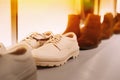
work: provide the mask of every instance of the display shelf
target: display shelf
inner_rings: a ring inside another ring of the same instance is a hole
[[[38,67],[37,74],[38,77],[36,78],[39,80],[120,80],[120,61],[120,35],[113,35],[111,38],[106,40],[102,40],[100,44],[97,48],[89,50],[82,50],[80,51],[80,55],[75,59],[71,59],[65,64],[59,67],[46,68]]]

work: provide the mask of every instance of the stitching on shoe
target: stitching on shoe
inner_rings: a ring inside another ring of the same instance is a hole
[[[61,50],[57,45],[53,44],[55,47],[59,49],[60,52]]]
[[[17,49],[10,53],[10,54],[17,55],[21,55],[25,54],[26,50],[27,52],[26,48],[22,47],[22,48]]]

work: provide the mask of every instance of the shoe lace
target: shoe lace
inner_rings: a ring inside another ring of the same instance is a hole
[[[61,50],[57,45],[57,43],[61,40],[62,36],[60,34],[56,34],[58,35],[55,35],[51,37],[50,38],[46,43],[47,44],[51,43],[57,48],[60,50]]]

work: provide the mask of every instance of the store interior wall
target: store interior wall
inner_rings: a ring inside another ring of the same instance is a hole
[[[56,34],[59,33],[65,32],[64,31],[67,25],[68,14],[74,14],[75,12],[74,10],[75,0],[18,0],[18,41],[22,40],[24,37],[28,35],[32,32],[37,32],[41,33],[47,31],[51,31]],[[80,0],[76,0],[78,1]]]
[[[11,44],[11,19],[10,6],[10,0],[0,0],[0,42],[1,42],[6,46],[10,46]]]

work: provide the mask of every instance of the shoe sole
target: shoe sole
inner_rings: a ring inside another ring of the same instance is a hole
[[[65,64],[70,58],[74,58],[73,59],[77,57],[79,54],[79,50],[78,50],[74,52],[64,60],[57,62],[36,62],[37,67],[38,66],[49,67],[61,66]]]

